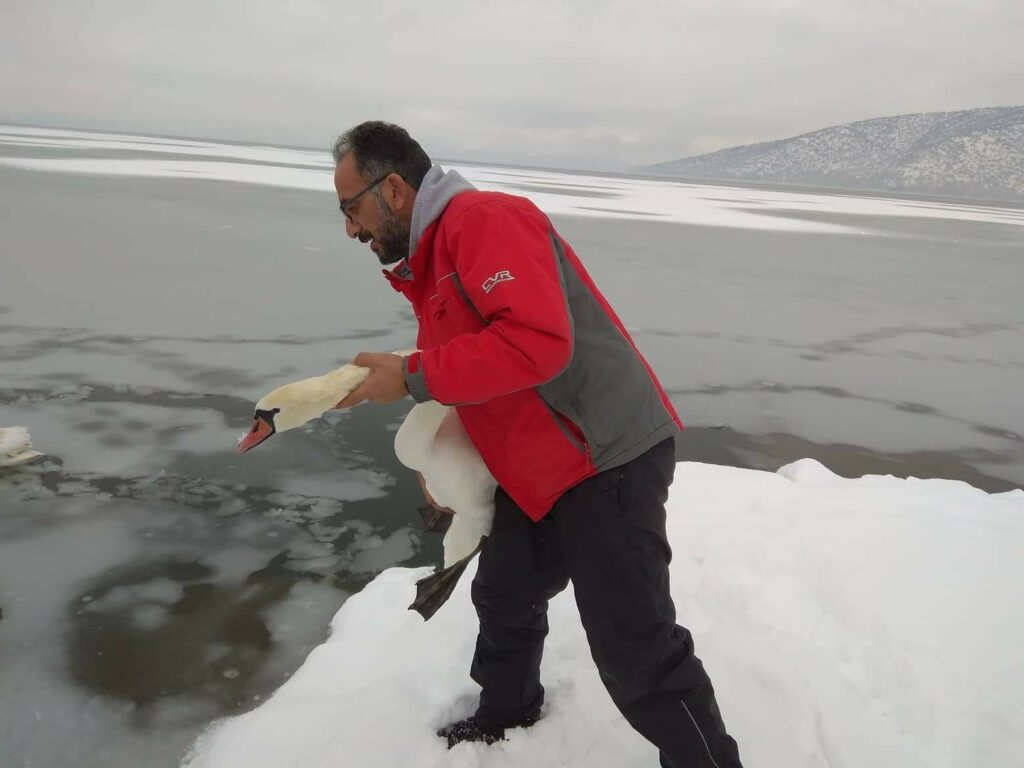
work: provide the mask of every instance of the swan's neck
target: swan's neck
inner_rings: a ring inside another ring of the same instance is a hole
[[[434,441],[451,408],[433,400],[415,405],[405,418],[396,435],[394,446],[396,455],[400,462],[411,469],[420,470],[428,464],[434,449]]]
[[[270,393],[257,404],[257,409],[281,409],[275,424],[278,432],[295,428],[321,416],[354,390],[369,374],[369,368],[347,365],[326,374],[285,385]]]
[[[257,410],[272,410],[277,408],[279,412],[275,425],[278,432],[294,428],[320,417],[356,389],[370,373],[369,368],[347,364],[324,375],[306,379],[279,387],[260,400],[256,406]],[[401,356],[411,354],[414,350],[393,353]]]

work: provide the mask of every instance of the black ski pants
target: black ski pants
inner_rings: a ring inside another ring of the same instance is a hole
[[[666,534],[665,502],[675,467],[674,438],[669,438],[629,463],[589,478],[563,494],[547,516],[535,524],[499,487],[492,534],[483,549],[471,592],[481,625],[470,675],[482,688],[477,716],[507,726],[538,715],[545,695],[539,678],[544,639],[548,632],[547,601],[572,582],[581,619],[598,672],[613,701],[630,725],[660,750],[663,768],[734,768],[740,766],[737,744],[726,732],[708,676],[694,651],[691,633],[677,624],[669,587],[670,548]]]

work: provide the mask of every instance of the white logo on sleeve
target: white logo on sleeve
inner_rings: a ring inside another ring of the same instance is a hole
[[[499,282],[515,280],[508,270],[503,270],[498,272],[493,276],[486,279],[482,285],[482,288],[485,293],[489,293]]]

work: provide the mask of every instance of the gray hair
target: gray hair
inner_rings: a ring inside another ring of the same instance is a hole
[[[337,138],[332,148],[332,156],[336,165],[348,154],[353,154],[358,172],[369,181],[393,172],[402,177],[409,185],[418,190],[423,178],[431,167],[430,158],[418,143],[400,126],[380,121],[367,121],[350,129]]]

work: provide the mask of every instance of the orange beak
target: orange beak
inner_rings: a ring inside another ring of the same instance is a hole
[[[275,429],[272,422],[260,415],[256,415],[251,431],[243,438],[238,447],[238,453],[242,454],[248,451],[263,442],[275,433]]]

